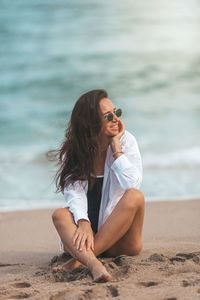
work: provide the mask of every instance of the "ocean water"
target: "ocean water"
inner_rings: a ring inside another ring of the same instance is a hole
[[[46,158],[45,153],[50,149],[57,148],[63,140],[64,134],[74,103],[82,93],[95,88],[103,88],[107,90],[110,98],[116,106],[123,109],[123,120],[126,128],[136,136],[142,156],[144,175],[142,189],[147,201],[151,200],[180,199],[200,196],[200,33],[199,28],[200,2],[192,0],[164,1],[152,0],[123,1],[61,0],[56,1],[49,0],[19,1],[2,0],[0,4],[0,132],[0,210],[10,210],[57,206],[62,206],[64,202],[62,194],[55,194],[55,185],[52,181],[56,169]]]

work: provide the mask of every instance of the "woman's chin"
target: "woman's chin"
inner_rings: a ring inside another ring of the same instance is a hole
[[[114,137],[114,136],[118,135],[119,131],[120,130],[112,130],[112,132],[110,132],[110,136]]]

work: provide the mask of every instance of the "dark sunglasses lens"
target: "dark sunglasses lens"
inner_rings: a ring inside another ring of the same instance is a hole
[[[116,112],[116,116],[119,117],[122,115],[122,110],[121,109],[117,109]]]
[[[107,116],[107,120],[110,121],[114,120],[113,119],[113,114],[111,113],[110,112]]]

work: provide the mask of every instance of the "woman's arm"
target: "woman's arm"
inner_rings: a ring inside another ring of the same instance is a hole
[[[64,198],[66,202],[66,206],[70,211],[73,215],[76,225],[78,225],[78,220],[83,219],[90,221],[89,220],[87,212],[88,208],[87,207],[87,201],[86,190],[87,182],[85,181],[77,181],[73,184],[70,184],[69,186],[64,189]]]
[[[74,220],[77,226],[77,230],[75,232],[73,239],[73,243],[76,247],[77,249],[81,251],[86,247],[87,250],[91,249],[94,250],[94,237],[90,222],[88,217],[87,210],[87,201],[86,192],[84,186],[87,183],[85,182],[76,181],[73,186],[72,184],[68,186],[68,187],[64,189],[64,197],[66,201],[66,206],[70,211],[73,214]]]
[[[134,136],[128,132],[124,133],[119,140],[120,141],[116,141],[116,145],[120,145],[117,143],[120,143],[121,148],[124,153],[120,153],[117,158],[114,156],[115,159],[111,167],[111,168],[116,176],[120,186],[123,190],[126,190],[130,188],[134,188],[139,189],[141,185],[142,179],[142,164],[141,157],[137,142]]]

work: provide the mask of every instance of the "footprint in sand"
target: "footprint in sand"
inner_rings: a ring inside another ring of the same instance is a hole
[[[106,268],[111,274],[114,278],[117,277],[124,277],[126,274],[128,277],[128,272],[133,264],[133,258],[125,255],[121,255],[117,257],[112,259],[113,260],[106,264],[105,263]]]
[[[150,287],[155,286],[159,284],[159,282],[151,281],[147,282],[140,282],[139,284],[145,287]]]
[[[176,256],[179,257],[180,257],[186,260],[192,259],[196,264],[200,264],[200,251],[196,252],[186,253],[177,253]]]
[[[182,282],[182,286],[185,287],[189,286],[190,285],[188,281],[187,280],[183,280]]]
[[[110,285],[111,286],[107,286],[107,287],[110,292],[112,297],[116,297],[120,295],[119,294],[118,290],[116,286]]]
[[[19,293],[21,294],[11,296],[10,295],[9,300],[20,299],[25,299],[31,297],[31,294],[25,293]]]
[[[181,257],[175,256],[177,257],[173,257],[169,258],[170,262],[173,263],[175,262],[173,261],[180,262],[185,262],[186,260],[186,259]]]
[[[182,280],[182,285],[183,287],[192,286],[198,285],[200,283],[200,279],[198,278],[199,279],[191,280]]]
[[[16,293],[16,294],[9,297],[10,300],[15,299],[23,299],[31,297],[31,294],[21,291],[20,293]],[[31,284],[27,282],[16,282],[18,283],[11,284],[10,287],[20,289],[28,288],[31,287]]]
[[[114,278],[112,279],[116,279],[125,278],[129,276],[131,269],[131,268],[133,265],[133,261],[134,259],[132,257],[124,255],[120,255],[120,256],[113,258],[106,258],[102,259],[102,263],[103,263],[106,269],[111,275]]]
[[[80,291],[80,289],[66,291],[61,291],[55,294],[50,296],[49,300],[73,300],[75,299],[80,300],[84,300],[103,299],[110,299],[119,296],[119,292],[117,286],[113,285],[107,285],[102,288],[102,285],[94,284],[93,284],[91,288],[87,288],[84,290]]]
[[[86,290],[83,294],[79,296],[78,300],[84,300],[93,299],[93,295],[94,297],[92,289],[87,289],[89,290]]]
[[[157,262],[165,262],[168,258],[169,257],[162,255],[164,254],[153,253],[155,254],[153,254],[147,259],[146,260],[146,261]]]
[[[20,282],[13,284],[10,286],[17,288],[26,288],[31,287],[31,284],[27,282]]]
[[[46,299],[51,300],[66,300],[71,298],[68,298],[68,292],[64,291],[60,291],[58,292],[57,293],[52,295],[48,298]]]
[[[110,300],[110,297],[115,297],[119,296],[119,292],[117,287],[113,285],[110,285],[106,286],[106,290],[105,288],[103,289],[98,285],[93,288],[94,289],[89,289],[85,291],[84,292],[84,293],[79,296],[78,300],[83,300],[94,299],[100,296],[101,296],[102,299],[109,297]]]
[[[168,257],[162,254],[155,253],[150,256],[150,257],[145,260],[147,261],[160,262],[164,262],[168,260],[172,263],[175,261],[178,262],[185,262],[187,260],[192,259],[196,264],[200,264],[200,250],[199,252],[183,253],[177,253],[176,256],[172,257]]]

